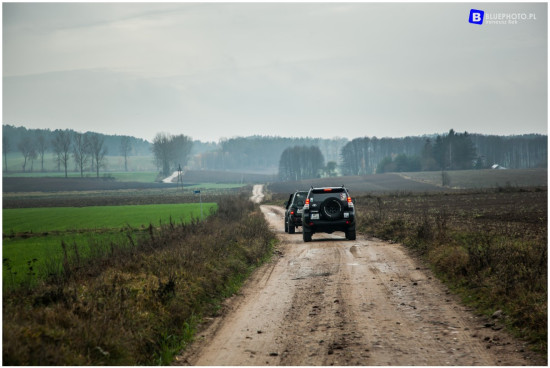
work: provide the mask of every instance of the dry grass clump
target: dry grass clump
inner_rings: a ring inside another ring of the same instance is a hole
[[[170,223],[159,227],[151,226],[142,237],[133,239],[123,246],[109,245],[110,252],[79,264],[69,254],[60,267],[63,271],[32,289],[26,288],[5,291],[3,298],[3,363],[7,365],[140,365],[167,364],[192,337],[195,326],[203,315],[215,313],[222,298],[235,292],[246,275],[269,255],[274,238],[260,212],[244,197],[223,197],[218,201],[219,211],[203,221],[194,220],[191,224]]]
[[[498,190],[472,191],[438,194],[403,194],[358,197],[357,202],[359,229],[378,237],[401,242],[418,252],[431,264],[438,275],[463,296],[464,300],[489,315],[498,310],[504,311],[506,325],[514,332],[531,342],[534,348],[547,354],[547,266],[548,262],[547,213],[547,192],[537,188],[531,189],[522,188],[517,190],[505,192]]]

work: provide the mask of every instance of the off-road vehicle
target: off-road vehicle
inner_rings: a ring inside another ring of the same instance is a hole
[[[304,205],[308,192],[306,191],[297,191],[291,194],[288,201],[285,204],[285,209],[284,223],[285,231],[293,235],[297,226],[302,226],[302,209]]]
[[[312,235],[319,232],[330,233],[337,231],[344,231],[347,240],[356,240],[355,215],[355,209],[354,204],[346,188],[342,187],[332,187],[310,188],[303,208],[302,219],[303,239],[306,243],[312,240]]]

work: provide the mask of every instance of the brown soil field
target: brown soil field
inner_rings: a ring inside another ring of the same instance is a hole
[[[3,177],[3,193],[18,192],[51,192],[74,191],[109,190],[142,189],[177,187],[177,184],[153,183],[131,182],[124,182],[111,180],[84,178],[61,178],[47,177],[43,178],[33,177]]]
[[[274,193],[289,193],[299,189],[306,190],[313,186],[339,186],[344,185],[352,192],[358,193],[361,192],[395,192],[399,191],[416,192],[428,192],[435,191],[440,192],[447,189],[431,184],[407,179],[398,174],[390,173],[373,175],[359,176],[334,177],[328,178],[284,182],[270,183],[268,189]]]
[[[184,195],[180,194],[175,194],[173,190],[171,193],[163,195],[157,194],[144,194],[140,193],[128,194],[118,194],[109,196],[103,195],[63,195],[27,198],[23,197],[13,198],[3,198],[3,209],[20,208],[57,207],[76,207],[99,206],[136,205],[190,203],[199,202],[199,198],[197,195],[189,194]],[[202,195],[202,202],[215,202],[217,197],[213,195]]]
[[[391,218],[398,216],[411,223],[421,222],[428,215],[433,215],[435,211],[445,218],[448,224],[453,224],[456,230],[479,231],[485,233],[496,231],[500,232],[504,228],[513,231],[527,233],[532,229],[538,232],[547,230],[547,217],[548,207],[546,188],[525,188],[509,191],[489,190],[466,190],[442,193],[427,193],[419,195],[396,195],[380,198],[370,195],[355,197],[357,208],[361,209],[361,215],[384,216]]]
[[[274,193],[289,193],[299,189],[306,190],[312,186],[340,186],[344,184],[350,191],[356,195],[360,193],[424,192],[443,191],[450,191],[458,189],[497,189],[506,190],[524,187],[547,187],[547,169],[523,169],[521,170],[470,170],[450,171],[446,172],[450,181],[450,187],[441,187],[441,172],[390,173],[315,179],[298,181],[280,182],[271,183],[268,189]]]
[[[274,176],[262,174],[246,173],[227,171],[203,170],[189,170],[184,173],[183,178],[184,183],[241,183],[245,184],[256,183],[262,183],[269,182],[274,180]]]

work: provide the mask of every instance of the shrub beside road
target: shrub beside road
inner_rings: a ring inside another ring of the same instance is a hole
[[[383,239],[402,243],[415,251],[431,264],[436,273],[470,305],[489,316],[500,310],[503,317],[499,321],[519,336],[527,339],[539,351],[547,353],[547,269],[548,256],[547,219],[547,188],[517,188],[509,187],[490,190],[467,191],[439,194],[403,194],[358,196],[356,200],[359,220],[358,228],[364,233]]]

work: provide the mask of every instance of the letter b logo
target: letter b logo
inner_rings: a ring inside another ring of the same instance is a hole
[[[483,24],[484,15],[484,11],[480,10],[472,9],[471,8],[469,18],[469,22],[475,24],[479,24],[479,25]]]

